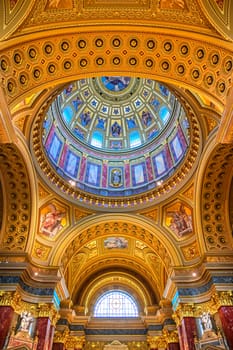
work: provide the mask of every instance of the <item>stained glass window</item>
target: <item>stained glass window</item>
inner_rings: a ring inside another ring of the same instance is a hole
[[[128,294],[122,291],[118,290],[109,291],[102,295],[97,301],[94,310],[94,317],[138,317],[138,307],[134,299]]]

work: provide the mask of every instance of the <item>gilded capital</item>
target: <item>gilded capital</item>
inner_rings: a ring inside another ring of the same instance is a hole
[[[14,292],[0,291],[0,306],[10,306],[14,307],[12,305],[12,301],[14,296]]]
[[[180,304],[172,316],[175,321],[178,327],[181,323],[181,322],[184,317],[195,317],[195,308],[194,304]]]
[[[68,336],[66,339],[65,344],[66,348],[82,349],[85,342],[85,336]]]
[[[54,326],[55,326],[57,322],[60,317],[58,312],[55,308],[53,304],[47,304],[43,303],[39,304],[38,305],[38,317],[48,317],[51,321]]]

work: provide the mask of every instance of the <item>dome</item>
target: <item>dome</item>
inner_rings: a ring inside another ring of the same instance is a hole
[[[77,80],[65,87],[52,103],[47,112],[43,123],[42,138],[43,147],[51,165],[66,182],[74,187],[87,193],[108,197],[126,197],[143,193],[154,188],[171,176],[184,158],[189,147],[189,122],[185,112],[180,102],[165,85],[151,79],[122,76],[104,76]]]
[[[105,152],[125,152],[142,146],[150,142],[160,135],[172,117],[176,104],[176,100],[166,87],[152,80],[145,79],[115,76],[86,79],[80,80],[67,87],[57,99],[57,114],[70,132],[72,137],[92,147]]]

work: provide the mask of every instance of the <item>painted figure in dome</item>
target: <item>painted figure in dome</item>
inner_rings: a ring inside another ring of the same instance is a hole
[[[91,119],[90,111],[88,111],[86,112],[81,114],[80,117],[82,126],[86,126],[90,123]]]
[[[146,127],[150,125],[152,120],[152,116],[151,116],[150,112],[146,111],[143,111],[142,114],[142,119],[143,123]]]
[[[121,130],[121,126],[115,121],[111,128],[112,132],[112,136],[120,136]]]
[[[114,92],[120,91],[126,88],[128,85],[130,81],[130,77],[114,76],[110,76],[108,77],[103,77],[102,80],[103,84],[104,82],[105,87],[112,91],[116,91]]]
[[[65,91],[64,89],[66,95],[69,95],[72,91],[73,87],[74,86],[70,85],[66,88],[65,87]]]
[[[82,100],[77,96],[77,98],[76,99],[72,101],[74,108],[76,112],[78,111],[79,107],[83,102],[84,101],[80,101]]]
[[[113,169],[111,172],[111,184],[116,187],[117,187],[121,184],[122,174],[121,169]]]
[[[103,129],[104,131],[105,128],[104,123],[105,125],[105,120],[103,118],[99,118],[98,116],[98,122],[96,126],[96,128]]]
[[[136,123],[134,119],[135,118],[128,118],[130,119],[126,119],[128,128],[130,129],[136,127]]]

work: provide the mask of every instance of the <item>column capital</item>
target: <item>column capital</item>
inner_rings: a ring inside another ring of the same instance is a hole
[[[160,335],[162,336],[149,336],[147,337],[147,341],[149,344],[150,349],[165,348],[167,348],[167,345],[168,343],[164,336],[165,335]]]
[[[55,326],[57,322],[60,317],[58,311],[54,306],[53,304],[39,303],[38,306],[38,317],[48,317],[53,325]]]
[[[178,327],[180,325],[183,318],[186,317],[195,317],[195,305],[193,304],[179,304],[179,305],[173,315],[174,316],[172,316],[175,321]]]
[[[61,343],[65,344],[67,340],[67,339],[70,335],[70,331],[67,329],[63,330],[65,331],[55,331],[54,336],[53,343]]]

